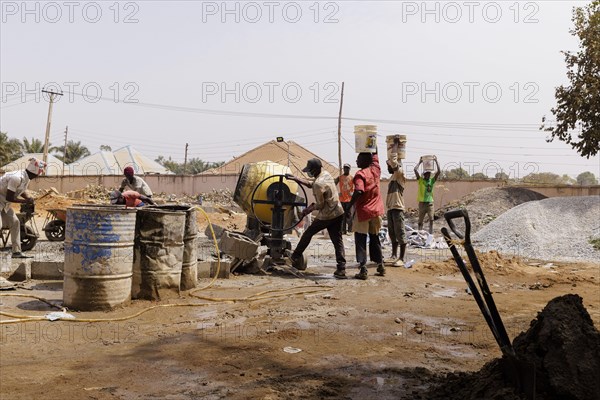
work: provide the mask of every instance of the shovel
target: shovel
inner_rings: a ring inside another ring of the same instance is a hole
[[[497,343],[507,363],[505,373],[512,383],[530,398],[534,398],[535,392],[535,368],[528,364],[518,359],[496,306],[477,256],[471,242],[470,234],[471,226],[468,214],[465,209],[457,209],[443,214],[451,230],[462,242],[478,284],[479,290],[447,229],[443,227],[441,231],[460,270]],[[458,231],[453,220],[462,217],[465,227],[464,235]]]

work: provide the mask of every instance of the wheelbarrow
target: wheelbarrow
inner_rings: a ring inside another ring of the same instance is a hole
[[[45,234],[49,241],[65,241],[66,209],[47,209],[47,215],[42,228],[44,230]]]
[[[493,298],[482,269],[472,244],[470,236],[471,225],[467,210],[463,209],[448,211],[444,216],[451,230],[461,241],[481,291],[477,287],[449,232],[444,226],[441,231],[460,270],[497,343],[503,355],[503,371],[506,378],[517,388],[529,398],[535,398],[535,386],[536,372],[535,367],[520,359],[515,352]],[[462,217],[465,227],[464,234],[458,231],[453,220]]]
[[[20,212],[16,213],[16,215],[20,223],[20,238],[22,251],[29,251],[34,247],[39,237],[33,217],[35,213],[35,208],[33,204],[27,203],[23,203],[20,207]],[[7,228],[1,228],[1,235],[2,248],[7,247],[10,240],[10,230]]]

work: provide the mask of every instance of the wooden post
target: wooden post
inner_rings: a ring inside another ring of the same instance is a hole
[[[342,165],[341,144],[341,126],[342,108],[343,104],[344,86],[344,82],[342,82],[341,91],[340,103],[340,107],[338,119],[338,158],[339,176],[343,175],[342,174]]]

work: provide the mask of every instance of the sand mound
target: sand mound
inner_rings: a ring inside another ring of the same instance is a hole
[[[570,294],[552,299],[532,322],[528,331],[520,334],[513,343],[517,355],[522,362],[530,367],[520,375],[533,377],[535,367],[535,400],[563,400],[568,399],[591,400],[600,398],[600,333],[595,327],[579,296]],[[505,400],[525,399],[534,397],[532,392],[528,397],[515,387],[505,375],[508,365],[505,359],[495,359],[475,373],[452,373],[440,379],[441,383],[433,388],[425,398],[429,399],[466,400],[484,399]]]

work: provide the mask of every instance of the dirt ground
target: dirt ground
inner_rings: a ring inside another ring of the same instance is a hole
[[[412,269],[388,268],[386,277],[375,277],[372,265],[368,281],[331,279],[335,264],[328,240],[316,239],[309,249],[309,267],[300,278],[282,272],[267,276],[241,275],[212,283],[209,279],[201,280],[199,288],[159,302],[134,301],[128,306],[109,312],[72,312],[77,318],[94,321],[34,321],[0,325],[0,399],[316,399],[404,399],[425,398],[433,380],[450,371],[474,371],[501,354],[483,318],[447,250],[410,250],[407,259],[421,260]],[[579,293],[597,328],[600,324],[600,266],[596,263],[573,264],[505,258],[495,252],[479,256],[511,339],[528,328],[531,320],[554,297],[569,293]],[[0,310],[11,315],[42,315],[55,309],[33,298],[2,296]],[[58,304],[62,302],[62,281],[28,281],[14,293],[39,296]],[[346,236],[347,259],[354,259],[352,236]],[[36,251],[44,251],[44,242],[41,238]],[[349,262],[348,272],[353,275],[355,263]],[[0,321],[14,319],[4,314]]]

